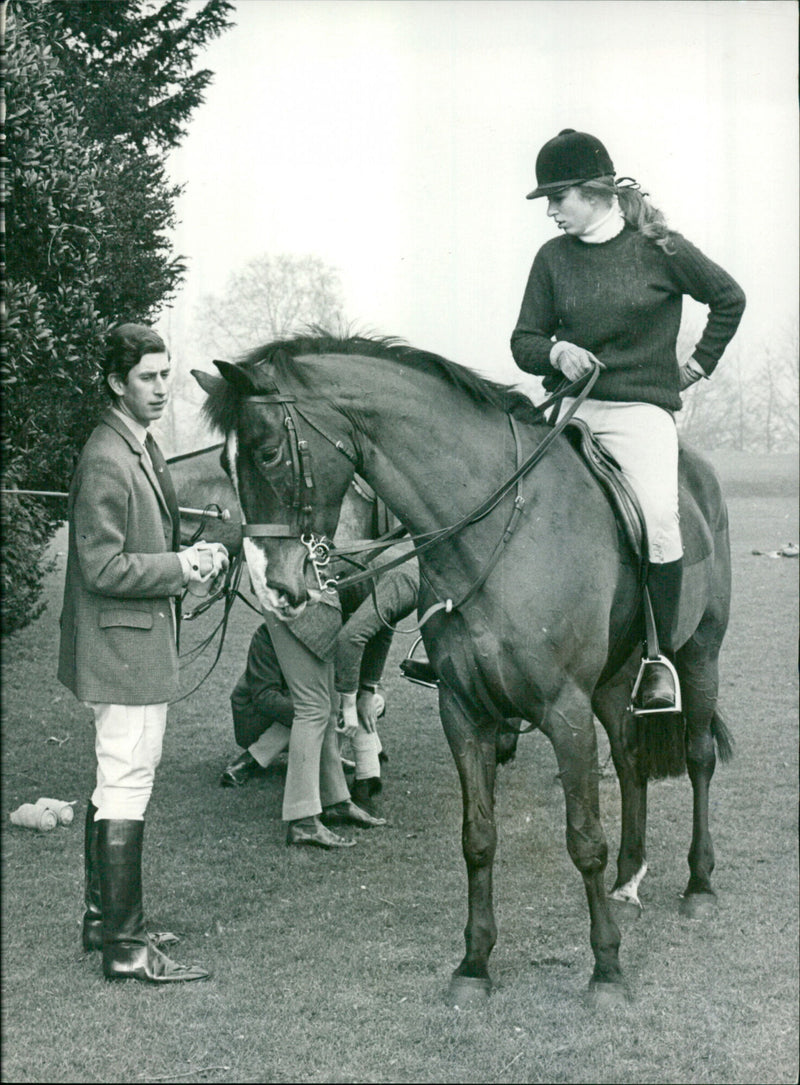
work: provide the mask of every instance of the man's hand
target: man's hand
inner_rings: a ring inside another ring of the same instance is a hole
[[[342,720],[336,729],[340,734],[352,739],[359,729],[359,719],[356,702],[357,696],[355,692],[351,693],[341,693]]]
[[[205,583],[216,578],[227,571],[229,564],[228,552],[222,543],[208,543],[201,541],[181,553],[188,562],[189,570],[188,583],[195,582]]]
[[[374,733],[376,729],[379,709],[380,709],[382,700],[377,693],[367,690],[360,690],[357,696],[357,709],[358,719],[363,729],[369,733]]]

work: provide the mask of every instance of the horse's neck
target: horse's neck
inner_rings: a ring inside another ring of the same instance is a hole
[[[403,524],[416,534],[447,525],[476,506],[512,473],[516,464],[514,440],[507,416],[500,409],[474,402],[465,394],[450,388],[442,380],[432,395],[430,387],[400,385],[381,400],[371,416],[367,411],[368,425],[362,449],[364,476]],[[532,447],[536,440],[525,439],[523,443]]]

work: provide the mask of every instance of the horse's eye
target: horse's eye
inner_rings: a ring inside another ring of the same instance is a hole
[[[278,465],[281,461],[282,451],[280,447],[276,448],[263,448],[258,450],[255,457],[259,465],[264,468],[272,468]]]

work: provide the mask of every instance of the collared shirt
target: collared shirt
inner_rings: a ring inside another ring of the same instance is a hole
[[[132,417],[115,406],[112,406],[112,410],[117,417],[127,426],[140,443],[147,453],[145,441],[148,433],[148,428]],[[148,460],[150,459],[148,453]]]

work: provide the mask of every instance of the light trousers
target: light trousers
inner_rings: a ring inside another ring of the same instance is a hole
[[[92,803],[97,808],[96,820],[143,820],[152,791],[155,771],[161,759],[168,707],[167,703],[134,706],[91,702],[89,706],[94,712],[96,733],[95,744],[97,763],[96,785],[92,795]]]
[[[268,767],[274,759],[289,747],[291,736],[291,729],[279,723],[272,723],[255,742],[248,747],[248,751],[263,769]]]
[[[290,626],[267,613],[265,619],[280,668],[292,697],[294,709],[283,803],[282,820],[290,821],[319,814],[323,807],[349,799],[350,795],[342,767],[336,731],[337,713],[337,696],[334,685],[333,664],[321,661],[291,633]]]
[[[587,424],[600,443],[616,460],[639,501],[647,530],[650,562],[660,564],[676,561],[683,557],[679,518],[678,491],[678,437],[673,415],[668,411],[652,404],[636,402],[616,402],[586,399],[575,414]],[[564,412],[575,400],[565,397],[562,408]]]

